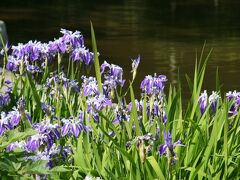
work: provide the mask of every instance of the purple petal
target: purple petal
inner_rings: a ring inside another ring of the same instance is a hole
[[[173,144],[174,148],[176,146],[185,146],[183,145],[181,140],[179,140]]]
[[[17,126],[19,124],[21,117],[20,115],[14,115],[16,116],[12,116],[11,121],[10,121],[12,126]]]
[[[75,137],[79,137],[78,136],[80,132],[79,127],[74,123],[72,126],[72,132]]]
[[[164,144],[160,146],[159,149],[160,155],[162,155],[166,153],[167,149],[167,145],[165,144]]]
[[[68,122],[66,125],[65,123],[61,130],[62,137],[63,136],[64,136],[68,133],[70,128],[70,124]]]

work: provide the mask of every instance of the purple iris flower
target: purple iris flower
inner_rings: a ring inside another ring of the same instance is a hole
[[[24,60],[25,52],[25,45],[21,43],[17,43],[19,44],[16,46],[12,46],[12,56],[19,60]]]
[[[139,55],[136,59],[132,59],[132,71],[131,71],[133,74],[133,81],[135,79],[138,66],[139,66],[140,61],[140,57]]]
[[[65,44],[67,45],[71,45],[73,49],[77,48],[78,47],[83,47],[84,45],[84,39],[80,32],[78,31],[73,32],[65,29],[61,29],[61,31],[60,31],[63,35],[62,39]]]
[[[87,109],[92,109],[92,107],[97,110],[100,110],[108,106],[111,107],[112,105],[112,101],[104,96],[105,95],[97,95],[99,96],[91,97],[87,100],[87,103],[89,108]]]
[[[42,139],[44,138],[42,134],[37,134],[35,135],[34,135],[28,138],[26,144],[26,146],[25,147],[27,152],[36,152],[36,151],[43,143]]]
[[[166,125],[167,120],[166,109],[164,105],[163,99],[162,96],[159,100],[159,96],[158,98],[154,98],[153,103],[149,102],[147,104],[147,115],[150,116],[150,120],[153,121],[155,117],[157,117],[161,119],[164,125],[165,123]]]
[[[114,110],[115,118],[112,123],[115,124],[121,123],[121,122],[125,120],[125,121],[129,121],[130,119],[130,112],[132,111],[130,111],[125,108],[121,106],[117,105],[118,106],[114,107]]]
[[[123,80],[122,75],[123,77],[123,72],[122,68],[116,65],[107,63],[105,60],[104,62],[101,66],[101,74],[104,75],[104,79],[105,79],[103,84],[107,86],[111,89],[116,88],[119,84],[119,86],[123,87],[125,80]]]
[[[60,128],[59,125],[55,124],[52,124],[48,121],[50,120],[45,120],[41,122],[33,125],[34,129],[38,131],[39,133],[39,137],[38,141],[42,144],[47,144],[47,147],[50,148],[55,141],[55,140],[60,138],[60,133],[58,129]]]
[[[59,52],[58,43],[57,45],[57,40],[53,41],[49,41],[48,46],[48,52],[51,57],[55,57]]]
[[[175,155],[174,148],[177,146],[184,146],[181,141],[182,140],[179,140],[173,144],[172,143],[172,137],[169,131],[168,131],[167,135],[166,133],[162,134],[164,135],[164,138],[165,144],[160,145],[159,150],[159,152],[161,156],[167,153],[167,151],[168,149],[172,157],[176,156]]]
[[[8,59],[6,66],[6,69],[13,72],[18,72],[19,71],[19,67],[21,62],[21,60],[19,60],[10,55],[9,54]]]
[[[40,59],[41,58],[40,55],[40,51],[39,47],[41,46],[41,43],[36,41],[32,42],[34,41],[30,41],[26,44],[25,45],[25,59],[27,59],[27,58],[31,61],[36,61]]]
[[[85,131],[85,132],[90,130],[90,128],[84,125],[83,120],[81,119],[79,118],[84,118],[82,114],[81,117],[80,115],[78,120],[78,118],[74,117],[71,117],[67,119],[62,119],[63,125],[61,129],[61,133],[63,137],[67,135],[67,134],[71,134],[75,136],[76,137],[78,137],[81,131]]]
[[[75,49],[74,49],[72,53],[71,57],[73,61],[81,61],[85,63],[87,65],[92,64],[94,60],[94,54],[84,47],[79,47]]]
[[[99,95],[99,92],[97,82],[95,77],[89,77],[87,78],[86,76],[82,76],[83,84],[82,82],[83,95],[87,97],[88,96],[92,96]]]
[[[154,77],[154,86],[157,90],[158,93],[159,91],[162,92],[165,86],[165,81],[166,83],[167,79],[165,75],[159,75],[158,77]]]
[[[167,118],[166,111],[164,109],[162,112],[162,118],[163,124],[166,124],[167,120]]]
[[[146,92],[146,94],[151,95],[161,95],[163,92],[165,85],[165,81],[166,83],[167,79],[165,75],[159,75],[158,77],[155,73],[154,77],[150,76],[151,75],[146,76],[142,82],[141,83],[140,89],[141,88],[143,92]]]
[[[48,56],[51,57],[55,57],[58,53],[60,54],[64,54],[67,50],[66,44],[64,42],[62,38],[60,38],[53,41],[50,41],[48,44],[48,52],[49,52]]]
[[[66,159],[68,156],[73,154],[73,151],[71,146],[65,146],[61,149],[63,149],[62,154],[64,159]]]
[[[5,132],[8,128],[9,129],[8,125],[9,127],[9,123],[8,118],[5,112],[1,112],[0,127],[0,136],[2,136]]]
[[[139,65],[140,61],[140,57],[139,55],[136,59],[132,59],[132,70],[133,72],[136,71]]]
[[[12,84],[12,81],[10,80],[5,80],[5,82],[7,85]]]
[[[226,94],[226,99],[229,101],[233,99],[237,96],[237,92],[235,90],[234,92],[230,91],[227,93]]]
[[[9,104],[11,100],[10,96],[6,91],[4,94],[0,94],[0,107],[5,106]]]
[[[21,117],[21,116],[18,110],[14,107],[13,106],[13,110],[7,113],[9,114],[4,113],[6,112],[1,112],[0,127],[0,136],[2,136],[5,132],[6,130],[11,129],[12,129],[18,125],[20,121]]]
[[[200,107],[201,114],[202,114],[206,111],[208,100],[208,96],[206,90],[202,93],[201,94],[198,100]]]
[[[149,75],[148,76],[147,75],[141,83],[141,84],[140,88],[148,94],[152,94],[153,89],[152,91],[153,83],[153,77]]]
[[[211,110],[214,112],[216,111],[218,100],[220,97],[215,91],[212,91],[212,93],[209,97],[209,102]]]
[[[67,84],[66,83],[66,87],[68,87],[72,89],[76,92],[80,92],[80,88],[79,83],[75,80],[69,80]]]
[[[240,107],[240,93],[238,97],[237,95],[235,102],[238,106],[239,109]]]
[[[9,123],[9,127],[11,127],[11,129],[18,125],[20,121],[21,117],[21,115],[19,111],[18,111],[14,106],[13,111],[11,111],[8,113]]]
[[[54,143],[56,139],[59,139],[60,137],[60,132],[58,131],[59,125],[55,124],[50,124],[49,121],[45,120],[39,123],[33,124],[34,129],[38,131],[38,134],[32,136],[27,139],[26,147],[26,151],[30,152],[34,152],[38,149],[43,145],[46,144],[48,149],[50,149]]]
[[[109,106],[110,108],[112,105],[112,104],[111,100],[107,98],[103,95],[97,95],[99,96],[91,97],[87,100],[88,107],[87,111],[88,115],[92,115],[93,119],[97,122],[99,122],[99,116],[98,111],[102,110],[104,108]]]
[[[229,113],[229,117],[233,116],[231,115],[235,116],[238,112],[240,108],[240,92],[235,91],[231,92],[233,91],[229,91],[226,95],[226,99],[230,102],[232,99],[233,103],[232,106],[230,108]]]

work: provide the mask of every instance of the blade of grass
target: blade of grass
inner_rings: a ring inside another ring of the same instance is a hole
[[[134,119],[134,122],[136,130],[136,135],[138,136],[142,135],[141,134],[138,118],[137,111],[135,100],[133,89],[131,84],[130,86],[131,102],[132,103],[131,116],[132,117],[129,117]]]
[[[91,21],[90,20],[91,28],[91,33],[92,43],[94,55],[94,64],[96,76],[99,90],[100,93],[103,94],[102,83],[101,79],[100,68],[98,56],[97,46],[95,36],[93,25]]]
[[[40,111],[41,103],[40,98],[36,89],[36,87],[29,73],[27,72],[26,72],[28,83],[29,81],[30,86],[33,96],[33,98],[36,103],[36,110],[37,112]]]
[[[157,175],[159,179],[164,180],[165,180],[165,178],[161,169],[158,164],[156,160],[153,156],[149,156],[151,157],[147,157],[148,162],[149,162]]]

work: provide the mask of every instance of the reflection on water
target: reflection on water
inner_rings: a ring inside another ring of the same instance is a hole
[[[155,72],[159,74],[166,74],[170,82],[176,83],[179,69],[182,82],[183,88],[187,87],[185,76],[186,73],[192,75],[195,61],[196,51],[199,53],[205,41],[207,42],[206,54],[213,47],[213,52],[210,59],[204,83],[204,87],[210,90],[214,89],[215,84],[214,79],[216,67],[219,66],[221,82],[224,84],[225,90],[232,89],[240,90],[240,85],[238,82],[240,71],[240,20],[240,0],[187,0],[183,1],[171,0],[120,0],[116,1],[106,0],[89,1],[85,0],[44,0],[42,1],[30,0],[21,1],[17,0],[1,0],[0,13],[0,18],[6,22],[10,41],[14,43],[21,42],[25,42],[31,39],[37,39],[43,41],[48,41],[59,36],[59,29],[62,27],[74,30],[78,29],[83,32],[86,38],[86,42],[90,45],[90,32],[89,19],[93,21],[96,33],[101,59],[123,66],[125,70],[130,72],[131,64],[130,59],[140,54],[142,58],[141,66],[139,68],[137,83],[146,75]],[[131,74],[126,72],[126,76]]]

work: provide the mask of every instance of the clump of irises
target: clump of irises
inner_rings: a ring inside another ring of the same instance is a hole
[[[209,97],[208,95],[206,89],[204,92],[203,91],[199,97],[199,106],[201,114],[204,114],[208,107],[208,105],[213,115],[215,113],[218,107],[220,99],[222,99],[220,95],[215,91],[212,91],[211,95]],[[232,118],[237,115],[240,109],[240,92],[237,92],[236,90],[232,92],[232,91],[227,92],[225,96],[226,102],[227,102],[231,105],[230,106],[228,113],[228,117],[231,118]]]
[[[6,55],[8,53],[6,68],[10,71],[17,73],[24,67],[29,73],[33,74],[42,72],[46,65],[46,61],[53,61],[56,56],[60,55],[69,54],[71,59],[74,61],[80,61],[85,64],[89,65],[93,63],[93,53],[91,52],[85,47],[83,35],[78,31],[73,32],[65,29],[61,29],[62,36],[47,43],[43,43],[38,41],[30,41],[24,44],[20,43],[16,46],[14,45],[7,49]],[[5,55],[4,53],[1,54]]]
[[[204,93],[203,91],[199,97],[199,103],[201,114],[203,114],[206,110],[208,105],[210,105],[210,110],[211,108],[212,112],[215,112],[216,111],[218,102],[220,97],[217,93],[218,92],[212,91],[212,94],[208,97],[207,91],[205,89]]]
[[[26,152],[36,154],[29,159],[46,159],[50,162],[53,152],[60,152],[61,147],[55,143],[62,140],[60,139],[78,138],[82,132],[92,134],[91,121],[95,123],[101,123],[101,117],[99,112],[104,111],[111,114],[112,124],[116,126],[120,125],[123,126],[123,122],[129,122],[132,109],[132,102],[126,103],[123,96],[119,102],[115,97],[119,96],[118,90],[123,88],[125,81],[123,78],[123,70],[120,66],[104,61],[100,67],[100,73],[102,77],[102,84],[103,94],[100,93],[96,77],[90,76],[82,75],[79,81],[67,76],[63,70],[59,71],[50,72],[43,85],[38,84],[38,89],[44,92],[41,102],[42,119],[35,122],[29,121],[30,125],[37,133],[19,142],[13,142],[6,149],[12,151],[16,148],[21,148]],[[61,29],[61,37],[47,43],[43,43],[38,41],[30,41],[25,44],[21,43],[8,49],[6,53],[7,57],[6,69],[16,74],[21,73],[24,77],[24,73],[27,72],[33,75],[46,72],[46,64],[52,63],[57,58],[69,53],[69,59],[73,62],[79,62],[89,66],[93,64],[94,58],[94,54],[87,49],[84,44],[84,39],[81,33],[78,31],[73,32],[65,29]],[[164,88],[167,80],[166,76],[154,74],[153,76],[149,75],[145,77],[140,86],[142,93],[142,98],[139,100],[134,100],[137,106],[138,120],[140,127],[145,126],[142,124],[143,98],[147,97],[146,107],[147,115],[150,120],[150,127],[155,119],[159,118],[161,123],[166,124],[167,119],[166,112]],[[30,117],[32,116],[25,112],[25,100],[21,99],[17,102],[22,102],[21,113],[15,108],[11,111],[7,113],[1,112],[1,135],[19,125],[25,117]],[[66,99],[68,104],[71,102],[71,98],[75,98],[80,95],[78,99],[82,104],[78,111],[80,113],[70,112],[73,114],[65,113],[69,116],[58,116],[56,112],[58,107],[54,107],[54,102],[58,102]],[[160,133],[154,136],[150,133],[141,137],[136,137],[138,146],[147,140],[151,139],[153,145]],[[132,81],[134,81],[140,61],[140,56],[132,59]],[[7,105],[11,100],[7,93],[1,96],[1,106]],[[135,132],[135,124],[131,127]],[[163,155],[160,149],[158,154]],[[110,133],[113,138],[115,133]],[[28,116],[23,115],[28,114]]]
[[[24,160],[32,162],[45,161],[45,169],[50,170],[60,166],[75,168],[81,163],[88,165],[93,162],[93,168],[100,168],[99,161],[95,164],[94,160],[81,161],[78,153],[86,154],[97,153],[106,148],[112,154],[114,146],[122,145],[116,149],[126,155],[133,153],[135,158],[140,158],[141,166],[149,163],[149,157],[155,156],[158,162],[168,160],[168,167],[170,174],[177,163],[180,156],[176,148],[185,149],[188,144],[184,142],[185,134],[183,129],[179,134],[172,127],[173,121],[169,122],[169,112],[173,109],[168,106],[165,88],[168,80],[166,76],[158,74],[148,75],[140,82],[141,96],[139,100],[132,97],[131,87],[134,82],[141,59],[139,55],[132,59],[132,77],[129,83],[129,88],[124,88],[128,83],[124,78],[122,67],[105,61],[99,66],[100,78],[93,75],[88,71],[94,63],[95,56],[99,57],[99,53],[92,53],[84,44],[84,36],[78,31],[72,32],[61,28],[62,36],[47,43],[32,41],[11,46],[7,45],[0,53],[5,63],[4,69],[12,72],[16,80],[12,82],[2,77],[0,88],[0,109],[1,113],[0,124],[0,138],[7,139],[12,131],[22,133],[31,129],[31,133],[20,139],[10,139],[9,143],[0,151],[5,153],[22,152],[24,156]],[[204,116],[209,111],[212,118],[220,107],[221,95],[214,90],[209,96],[205,90],[198,97],[200,116]],[[229,118],[235,117],[240,109],[240,92],[231,92],[226,93],[226,100],[231,104],[228,114]],[[95,170],[81,167],[80,172],[84,172],[82,178],[87,176]],[[60,64],[66,60],[66,55],[69,55],[68,70],[64,70]],[[50,64],[57,64],[58,68],[51,71]],[[131,94],[131,100],[126,98],[127,94]],[[107,158],[108,152],[100,157]],[[119,154],[114,158],[120,158]],[[43,177],[48,178],[47,173]],[[92,153],[89,149],[93,149]]]

